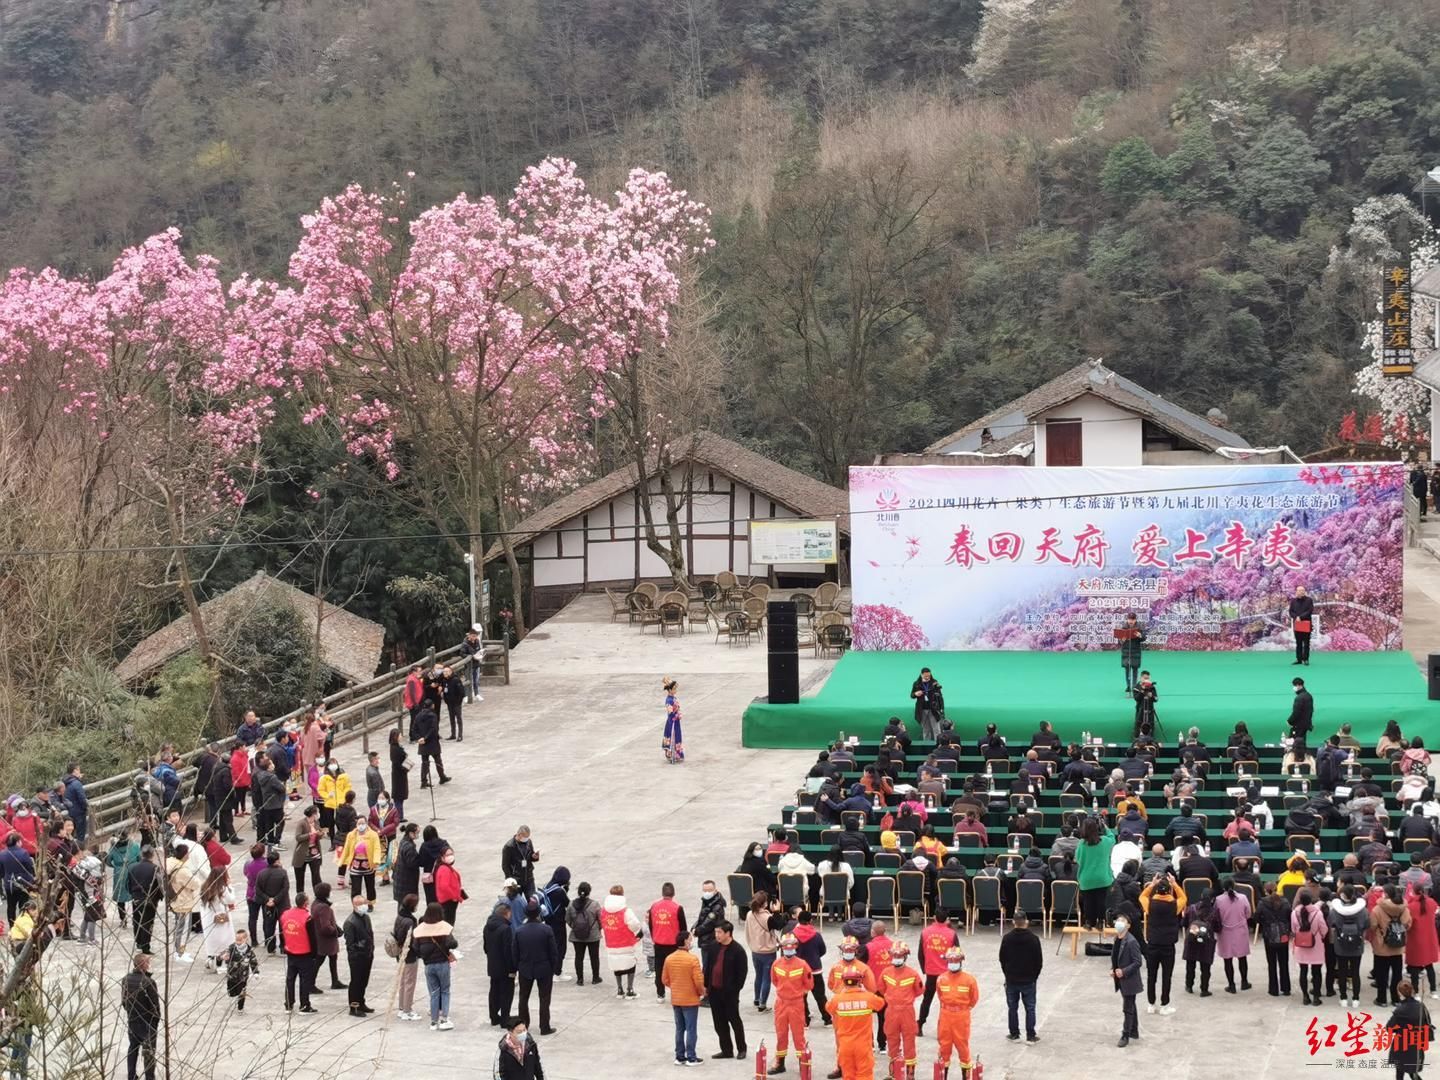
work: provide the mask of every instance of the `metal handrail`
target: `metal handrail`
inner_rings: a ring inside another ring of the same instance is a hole
[[[399,700],[409,668],[397,670],[393,664],[389,672],[358,684],[351,685],[321,699],[335,724],[334,741],[343,742],[357,734],[363,737],[368,752],[368,733],[381,722],[388,724],[403,715]],[[100,833],[107,833],[127,819],[136,769],[85,783],[91,818]],[[486,660],[499,659],[499,675],[507,685],[510,680],[508,640],[482,639],[482,651],[474,656],[458,656],[464,643],[439,652],[432,650],[424,662],[427,666],[451,658],[459,658],[452,666],[463,672],[478,656],[483,676]],[[233,749],[238,743],[234,734],[215,740],[207,740],[178,758],[175,765],[182,788],[193,779],[196,772],[195,763],[210,745],[215,745],[221,752]],[[266,739],[284,724],[299,719],[312,707],[308,703],[261,726]],[[370,708],[396,698],[394,706],[371,717]],[[358,728],[343,722],[358,713],[363,717]],[[381,686],[386,689],[357,701],[355,696]],[[119,821],[103,822],[117,809],[125,809]]]

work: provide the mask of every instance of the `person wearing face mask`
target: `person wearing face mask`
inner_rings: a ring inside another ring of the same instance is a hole
[[[506,1033],[500,1041],[492,1074],[500,1080],[544,1080],[544,1073],[540,1058],[537,1042],[529,1036],[527,1023],[520,1017],[510,1017],[505,1020]]]
[[[660,996],[663,1001],[664,987],[669,988],[675,1027],[675,1063],[685,1065],[697,1065],[701,1062],[697,1055],[697,1031],[699,1004],[704,991],[704,980],[700,962],[691,948],[691,935],[682,929],[676,935],[674,946],[666,956],[660,972],[661,991]]]
[[[959,1054],[963,1080],[969,1080],[973,1064],[969,1045],[971,1012],[979,1000],[979,987],[974,975],[963,971],[964,952],[958,945],[945,950],[944,957],[946,971],[937,978],[936,992],[940,1008],[940,1016],[937,1029],[938,1047],[937,1061],[947,1070],[952,1052]]]
[[[780,937],[780,955],[771,967],[771,979],[775,997],[776,1060],[768,1075],[778,1075],[786,1072],[786,1058],[792,1037],[796,1054],[803,1053],[807,1047],[805,1026],[806,1000],[814,985],[814,977],[808,962],[798,957],[798,938],[792,933],[786,933]]]
[[[469,897],[463,888],[460,875],[455,866],[455,854],[453,849],[447,847],[442,854],[435,871],[436,900],[441,904],[446,921],[454,926],[459,904]]]
[[[865,988],[857,974],[846,977],[840,989],[827,1003],[826,1010],[832,1017],[836,1035],[838,1068],[829,1075],[857,1080],[873,1076],[874,1067],[873,1032],[873,1016],[877,1010],[884,1007],[885,999]]]
[[[352,912],[343,925],[343,933],[349,969],[349,1016],[360,1018],[376,1011],[367,1005],[365,998],[374,958],[374,932],[369,915],[370,905],[365,898],[355,894],[352,898]]]
[[[379,867],[380,879],[379,884],[384,887],[391,883],[392,852],[400,821],[400,816],[387,791],[382,789],[375,804],[370,810],[367,818],[371,832],[379,837],[381,848],[381,857]]]
[[[860,944],[856,936],[848,935],[841,940],[840,959],[831,969],[825,982],[831,995],[839,995],[847,985],[861,986],[867,993],[874,994],[878,987],[877,981],[869,966],[859,958]],[[837,1022],[834,1026],[837,1045],[837,1067],[828,1074],[828,1080],[840,1080],[843,1074],[843,1053],[839,1053],[843,1045],[841,1026]],[[877,1008],[884,1008],[883,1002]]]
[[[924,978],[919,971],[908,965],[910,947],[902,941],[894,943],[890,950],[889,966],[880,977],[880,989],[885,1003],[883,1011],[885,1044],[888,1049],[891,1075],[896,1072],[896,1063],[903,1059],[906,1075],[913,1076],[917,1067],[918,1057],[916,1046],[918,1027],[914,1005],[923,989]]]
[[[719,893],[714,881],[708,879],[702,883],[700,911],[693,927],[696,940],[700,947],[702,956],[702,962],[708,969],[710,957],[715,948],[715,928],[724,920],[726,908],[725,900]]]
[[[368,900],[373,903],[376,897],[375,874],[381,860],[381,842],[378,834],[370,829],[368,821],[360,818],[346,837],[336,860],[342,875],[348,873],[352,898],[360,894],[363,889]]]
[[[1116,991],[1121,993],[1123,1001],[1123,1030],[1117,1045],[1122,1048],[1128,1046],[1131,1039],[1139,1039],[1138,1015],[1135,1001],[1144,988],[1141,972],[1143,957],[1138,940],[1129,933],[1130,926],[1128,918],[1121,916],[1115,920],[1115,939],[1112,946],[1111,962],[1112,966],[1111,972]]]
[[[336,811],[344,804],[345,794],[352,792],[352,784],[348,775],[335,759],[327,759],[322,766],[322,773],[317,786],[317,797],[320,807],[320,828],[333,837]]]

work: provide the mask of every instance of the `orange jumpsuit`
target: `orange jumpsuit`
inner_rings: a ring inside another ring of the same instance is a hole
[[[873,1021],[874,1012],[884,1006],[884,999],[862,988],[844,988],[826,1002],[826,1011],[833,1017],[837,1043],[837,1066],[841,1071],[843,1080],[874,1080]]]
[[[972,1010],[979,1000],[978,982],[968,971],[953,972],[947,970],[937,978],[937,995],[940,1006],[940,1016],[937,1034],[939,1045],[938,1062],[948,1067],[952,1048],[958,1053],[962,1070],[968,1071],[972,1066],[969,1043]]]
[[[866,991],[875,994],[879,988],[874,974],[868,965],[858,959],[850,961],[839,960],[831,969],[827,978],[827,987],[831,993],[837,993],[844,987],[844,980],[848,977],[856,977],[860,978]]]
[[[914,1003],[923,991],[924,978],[917,970],[907,966],[888,968],[881,977],[881,989],[885,1002],[885,1033],[892,1072],[896,1061],[903,1054],[905,1066],[912,1069],[917,1065],[916,1041],[918,1026]]]
[[[771,971],[772,986],[775,993],[774,1015],[776,1032],[776,1061],[782,1061],[786,1057],[789,1038],[793,1035],[796,1052],[806,1049],[805,1018],[805,1000],[814,985],[814,977],[806,961],[797,957],[791,958],[781,957],[774,962]]]

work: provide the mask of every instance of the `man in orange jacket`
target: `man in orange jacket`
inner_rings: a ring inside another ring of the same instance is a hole
[[[785,1072],[789,1038],[793,1036],[796,1053],[804,1052],[806,1045],[805,1020],[806,998],[813,988],[814,978],[807,961],[798,958],[796,954],[798,942],[794,934],[784,934],[780,941],[781,956],[773,963],[771,971],[772,988],[775,994],[774,1014],[776,1033],[776,1063],[769,1071],[769,1075],[777,1075]]]
[[[918,1060],[916,1045],[918,1026],[915,1013],[915,1003],[923,987],[923,976],[906,962],[910,953],[909,945],[897,941],[890,949],[890,966],[881,977],[881,991],[885,1001],[885,1032],[892,1074],[895,1062],[903,1056],[907,1077],[913,1080]]]
[[[972,1010],[979,1000],[978,984],[973,975],[962,971],[964,952],[956,945],[943,954],[947,970],[938,977],[936,990],[940,1006],[940,1016],[937,1034],[939,1043],[937,1060],[947,1071],[952,1049],[959,1054],[963,1080],[969,1080],[973,1064],[969,1043]]]
[[[874,1080],[873,1015],[884,1003],[884,999],[865,989],[861,977],[858,973],[844,977],[843,988],[827,1002],[826,1009],[833,1018],[837,1041],[838,1071],[843,1080]]]
[[[856,937],[848,935],[841,941],[841,960],[832,967],[827,978],[827,985],[831,994],[839,993],[847,981],[853,978],[861,985],[866,992],[874,994],[879,989],[874,975],[867,964],[859,958],[860,943]],[[827,1075],[827,1080],[841,1080],[842,1070],[837,1060],[837,1067]],[[836,1031],[837,1053],[840,1043],[839,1028],[837,1024]]]

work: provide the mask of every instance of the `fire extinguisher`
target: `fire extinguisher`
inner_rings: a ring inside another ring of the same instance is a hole
[[[903,1059],[899,1058],[891,1059],[889,1074],[890,1080],[907,1080],[906,1069]]]
[[[808,1045],[799,1052],[798,1058],[799,1066],[799,1074],[800,1080],[812,1080],[812,1056],[810,1047]]]
[[[971,1080],[983,1080],[983,1064],[979,1056],[976,1055],[975,1063],[971,1072]]]
[[[933,1067],[933,1080],[948,1080],[948,1066],[944,1063],[936,1061]]]
[[[767,1073],[767,1052],[764,1040],[762,1039],[757,1049],[755,1056],[755,1080],[765,1080]]]

